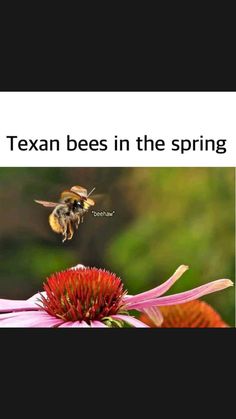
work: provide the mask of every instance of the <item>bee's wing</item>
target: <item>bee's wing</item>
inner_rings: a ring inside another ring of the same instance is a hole
[[[95,200],[97,201],[97,200],[101,201],[102,200],[107,199],[108,195],[109,194],[101,193],[99,194],[94,194],[92,195]]]
[[[38,200],[34,200],[35,202],[40,204],[44,206],[45,207],[55,207],[59,204],[57,203],[51,202]]]
[[[78,185],[75,186],[71,187],[70,191],[74,192],[75,194],[79,195],[84,198],[87,198],[88,194],[87,191],[88,190]]]
[[[95,204],[101,206],[109,208],[112,204],[111,199],[111,198],[107,193],[102,193],[98,194],[93,194],[92,196],[93,200],[97,203]]]

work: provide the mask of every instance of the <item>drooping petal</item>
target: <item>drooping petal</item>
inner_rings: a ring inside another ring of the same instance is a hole
[[[99,321],[94,320],[89,323],[91,323],[91,327],[105,328],[109,327],[107,326],[103,323]]]
[[[49,315],[49,314],[43,311],[29,311],[27,312],[20,312],[12,313],[7,317],[4,315],[0,315],[0,328],[3,327],[7,328],[8,327],[55,327],[63,323],[63,320],[57,318]]]
[[[34,310],[39,310],[39,308],[34,301],[26,300],[14,300],[4,299],[0,299],[0,313],[17,311]]]
[[[28,314],[31,312],[27,311],[21,311],[17,312],[13,312],[5,313],[0,313],[0,322],[5,319],[11,318],[24,315],[24,314]],[[35,313],[35,311],[32,312]]]
[[[35,294],[31,297],[28,299],[26,300],[28,301],[35,302],[37,305],[40,301],[41,299],[41,296],[44,296],[46,299],[46,293],[44,290],[43,292],[39,292]]]
[[[139,320],[131,316],[127,315],[116,314],[116,315],[109,316],[112,317],[110,318],[121,320],[125,322],[126,323],[130,324],[132,326],[137,327],[148,328],[150,327]]]
[[[71,327],[75,327],[86,328],[90,328],[89,324],[87,322],[83,321],[77,321],[73,322],[73,323]]]
[[[69,328],[73,327],[72,324],[73,326],[73,322],[68,321],[70,322],[65,322],[60,325],[59,324],[59,328]]]
[[[134,296],[125,296],[124,299],[127,308],[131,304],[138,303],[145,300],[152,299],[158,297],[168,291],[173,284],[180,278],[185,271],[189,269],[189,267],[185,265],[182,265],[178,267],[178,268],[170,278],[162,284],[148,291],[138,294]]]
[[[229,287],[229,286],[233,286],[233,282],[228,279],[219,279],[185,292],[180,293],[148,300],[135,304],[130,304],[127,308],[132,309],[142,310],[149,307],[156,306],[165,306],[179,304],[194,300],[204,295],[219,291]]]
[[[156,327],[160,327],[163,322],[163,316],[159,308],[157,307],[151,307],[147,308],[144,308],[142,311],[149,317]]]

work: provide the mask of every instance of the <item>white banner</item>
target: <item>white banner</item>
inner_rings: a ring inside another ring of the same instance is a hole
[[[0,166],[69,166],[82,167],[129,166],[236,166],[236,92],[28,92],[0,92]]]

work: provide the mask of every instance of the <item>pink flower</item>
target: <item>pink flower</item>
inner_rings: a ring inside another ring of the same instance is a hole
[[[95,268],[85,268],[81,265],[75,266],[77,267],[51,275],[44,284],[44,292],[36,294],[28,300],[17,301],[0,299],[0,327],[93,327],[105,328],[110,327],[123,327],[127,325],[135,327],[150,327],[128,313],[130,309],[146,313],[156,325],[160,325],[163,320],[162,315],[158,307],[179,304],[194,300],[204,295],[219,291],[232,285],[232,281],[225,279],[220,279],[185,292],[168,296],[161,297],[180,277],[189,267],[181,265],[167,281],[153,289],[134,296],[127,295],[121,280],[114,274],[104,270]]]

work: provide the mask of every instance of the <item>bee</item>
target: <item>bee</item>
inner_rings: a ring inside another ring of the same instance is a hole
[[[95,204],[94,200],[88,197],[94,192],[95,188],[92,189],[89,194],[88,194],[86,189],[80,186],[73,186],[70,190],[66,190],[61,193],[59,203],[37,200],[35,202],[44,206],[54,208],[52,212],[49,216],[49,224],[52,230],[57,233],[63,235],[62,243],[67,240],[71,240],[74,234],[74,229],[78,229],[81,221],[82,224],[84,215],[88,212],[89,208]]]

